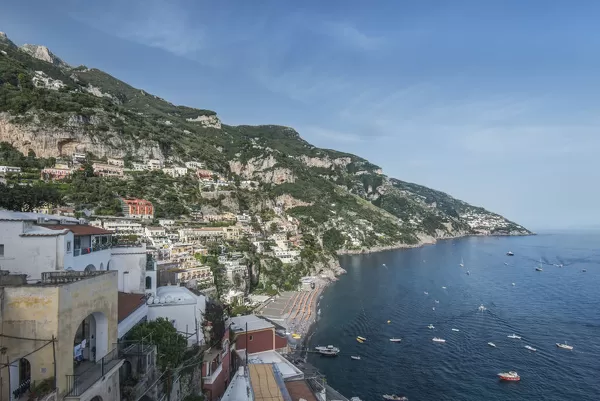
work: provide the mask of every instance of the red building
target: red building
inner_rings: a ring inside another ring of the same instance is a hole
[[[221,348],[211,348],[205,351],[202,366],[202,387],[207,401],[214,401],[220,399],[224,393],[231,379],[231,348],[229,340],[230,335],[229,330],[226,330],[223,339]]]
[[[246,350],[247,354],[251,354],[266,351],[285,351],[287,348],[287,339],[284,334],[278,334],[275,325],[267,320],[255,315],[248,315],[244,316],[234,317],[230,319],[230,328],[234,334],[235,350]]]
[[[128,199],[122,198],[121,200],[123,213],[125,217],[138,218],[145,218],[152,219],[154,214],[154,209],[152,203],[146,200],[140,199]]]

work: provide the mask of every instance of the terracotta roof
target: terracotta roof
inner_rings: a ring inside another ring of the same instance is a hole
[[[299,381],[293,381],[285,382],[285,385],[292,400],[304,399],[308,401],[317,401],[317,400],[313,393],[310,389],[308,385],[303,379]]]
[[[120,292],[118,292],[118,322],[122,321],[141,306],[145,304],[146,300],[144,294],[135,294]]]
[[[72,231],[76,236],[85,235],[98,235],[113,234],[113,231],[107,230],[101,228],[88,225],[70,224],[72,225],[43,225],[43,227],[54,230],[64,230],[66,229]]]

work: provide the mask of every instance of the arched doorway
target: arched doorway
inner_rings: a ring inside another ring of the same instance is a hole
[[[102,262],[101,261],[99,269],[100,271],[104,270],[104,266]]]
[[[145,288],[148,289],[152,289],[152,278],[148,276],[145,279]]]
[[[108,264],[107,262],[106,270],[110,270],[114,268],[114,264],[113,260],[109,260]]]
[[[31,383],[31,365],[29,361],[25,358],[21,358],[18,362],[18,380],[15,387],[13,383],[11,386],[14,399],[18,399],[29,391]]]
[[[94,312],[82,320],[74,336],[73,350],[74,370],[83,369],[89,365],[98,361],[108,353],[108,320],[104,314],[100,312]]]
[[[103,400],[100,396],[96,396],[92,398],[91,401],[103,401]]]
[[[96,271],[96,267],[92,264],[88,264],[84,270],[85,272]]]

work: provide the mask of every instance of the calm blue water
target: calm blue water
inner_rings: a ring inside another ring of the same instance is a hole
[[[327,289],[321,302],[322,316],[309,342],[310,346],[334,344],[342,349],[338,358],[324,358],[310,353],[308,360],[326,375],[328,383],[346,396],[358,396],[363,400],[382,400],[381,395],[393,393],[408,396],[410,400],[474,400],[600,400],[600,234],[550,234],[527,237],[477,237],[444,241],[432,246],[367,255],[342,257],[341,264],[349,272]],[[519,383],[500,383],[495,374],[514,369],[522,376]],[[558,349],[554,343],[566,341],[575,347],[573,351]],[[434,335],[446,339],[446,344],[432,343]],[[506,338],[512,332],[522,336],[522,341]],[[543,262],[543,272],[534,271],[541,257]],[[402,343],[389,343],[390,337],[402,337]],[[361,345],[354,339],[359,335],[369,340]],[[488,307],[484,313],[476,310],[481,303]],[[351,360],[349,355],[361,355],[362,361]],[[538,349],[535,353],[526,350],[524,344]],[[504,255],[509,249],[515,253],[514,258]],[[462,256],[466,268],[458,267]],[[428,330],[428,324],[434,324],[435,330]],[[498,348],[487,346],[491,340]],[[553,266],[562,263],[564,268]]]

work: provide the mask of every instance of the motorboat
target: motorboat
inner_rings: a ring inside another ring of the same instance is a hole
[[[383,267],[387,267],[385,263],[382,264]]]
[[[496,345],[492,342],[488,342],[487,344],[492,347],[496,347]]]
[[[429,295],[429,293],[425,291],[424,292],[425,295]]]
[[[486,310],[486,307],[482,304],[478,307],[478,311],[481,311],[482,312]]]
[[[446,289],[446,286],[442,286],[442,289]]]
[[[535,270],[540,272],[544,270],[540,267],[536,267]]]
[[[404,396],[392,395],[382,395],[383,399],[393,401],[408,401],[408,398]]]
[[[444,343],[446,342],[446,340],[441,338],[435,337],[432,340],[433,342]]]
[[[387,324],[390,324],[391,322],[391,320],[387,320]]]
[[[364,340],[360,339],[361,338],[356,338],[357,342],[362,343],[360,344],[364,343]]]
[[[456,328],[452,328],[451,330],[455,332],[459,332],[460,330]]]
[[[361,360],[361,357],[359,356],[351,356],[351,359],[356,360]]]
[[[431,309],[435,311],[435,307],[431,307],[433,308]]]
[[[459,265],[460,267],[464,267],[464,261],[462,257],[461,259],[461,263]]]
[[[521,336],[519,336],[515,334],[510,334],[512,335],[508,335],[507,337],[513,339],[521,339]]]
[[[470,271],[467,271],[466,274],[469,275],[470,275]]]
[[[366,338],[361,336],[357,336],[357,339],[359,339],[363,341],[364,341],[368,340]]]
[[[435,327],[431,324],[427,326],[429,329],[434,329]]]
[[[569,345],[565,342],[566,343],[556,343],[556,346],[560,348],[569,350],[573,350],[573,346]]]
[[[439,304],[439,300],[435,300],[433,301],[437,304]]]
[[[535,352],[538,350],[528,345],[526,345],[523,347],[531,351]]]
[[[520,381],[520,377],[517,372],[513,371],[508,371],[510,372],[499,373],[498,376],[501,380],[508,381]]]
[[[339,348],[333,346],[333,345],[330,345],[326,346],[319,346],[315,347],[318,353],[319,353],[324,356],[336,356],[339,354],[340,350]]]
[[[389,341],[392,342],[401,342],[401,339],[399,338],[390,338]]]
[[[514,253],[511,251],[509,251],[505,254],[508,256],[514,256]]]
[[[503,263],[505,264],[503,265],[508,266],[508,263],[506,262]]]
[[[512,285],[513,286],[517,285],[513,282]]]

